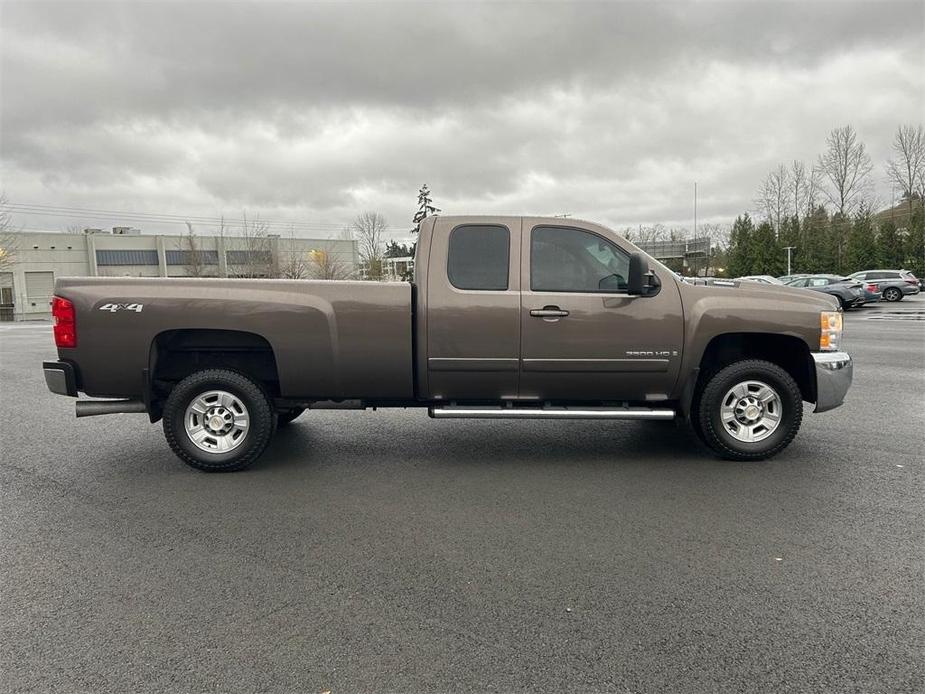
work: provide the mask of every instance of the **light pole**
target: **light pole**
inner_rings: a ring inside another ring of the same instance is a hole
[[[693,238],[697,238],[697,181],[694,181],[694,207],[693,212],[694,216],[693,223]]]
[[[789,246],[784,248],[787,252],[787,275],[789,276],[791,273],[791,251],[796,249],[796,247]]]

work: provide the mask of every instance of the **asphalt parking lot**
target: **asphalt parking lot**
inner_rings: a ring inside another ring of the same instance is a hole
[[[135,414],[75,420],[72,401],[46,392],[39,362],[54,355],[49,324],[0,324],[0,691],[555,691],[682,692],[743,691],[922,692],[925,633],[925,484],[925,296],[849,312],[844,345],[856,359],[855,384],[844,407],[826,414],[807,414],[799,438],[779,457],[763,463],[728,463],[711,458],[684,430],[652,423],[431,421],[423,411],[309,412],[277,437],[260,463],[244,473],[211,476],[190,470],[171,454],[158,426]]]

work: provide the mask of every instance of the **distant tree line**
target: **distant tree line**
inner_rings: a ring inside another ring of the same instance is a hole
[[[850,216],[837,212],[831,216],[821,204],[804,217],[791,216],[783,219],[778,231],[768,219],[757,223],[746,213],[736,219],[730,232],[726,255],[725,275],[733,277],[756,274],[783,275],[787,270],[787,246],[792,247],[790,272],[847,274],[859,270],[876,268],[907,269],[920,277],[925,276],[925,211],[920,200],[914,200],[912,214],[903,218],[902,227],[883,213],[875,217],[866,206]]]
[[[756,201],[761,219],[756,223],[747,212],[736,219],[730,231],[725,253],[726,275],[735,276],[754,274],[781,275],[787,270],[787,247],[791,248],[791,273],[846,273],[876,267],[912,270],[917,276],[925,275],[925,132],[921,126],[902,125],[898,128],[893,141],[893,155],[885,166],[886,179],[901,195],[901,203],[877,214],[873,210],[873,167],[871,159],[853,127],[848,125],[832,130],[827,139],[825,150],[811,166],[795,160],[789,165],[780,164],[768,174],[759,188]]]

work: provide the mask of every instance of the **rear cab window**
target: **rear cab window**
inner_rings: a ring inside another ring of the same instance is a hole
[[[501,291],[509,289],[510,232],[506,227],[498,225],[464,225],[452,229],[449,239],[447,261],[447,273],[450,284],[457,289],[483,291]]]

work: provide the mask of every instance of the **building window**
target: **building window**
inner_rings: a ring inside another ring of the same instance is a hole
[[[231,265],[264,264],[269,265],[272,261],[272,253],[268,251],[228,250],[226,254],[227,263]]]
[[[451,284],[458,289],[469,290],[507,290],[509,281],[510,233],[506,227],[489,225],[469,225],[456,228],[450,233],[447,268],[448,278]]]
[[[204,265],[218,265],[218,251],[214,250],[196,250],[197,257],[194,258],[193,251],[187,250],[165,250],[165,256],[167,265],[189,265],[195,262]]]
[[[156,250],[96,250],[97,265],[101,266],[158,265],[158,254]]]

